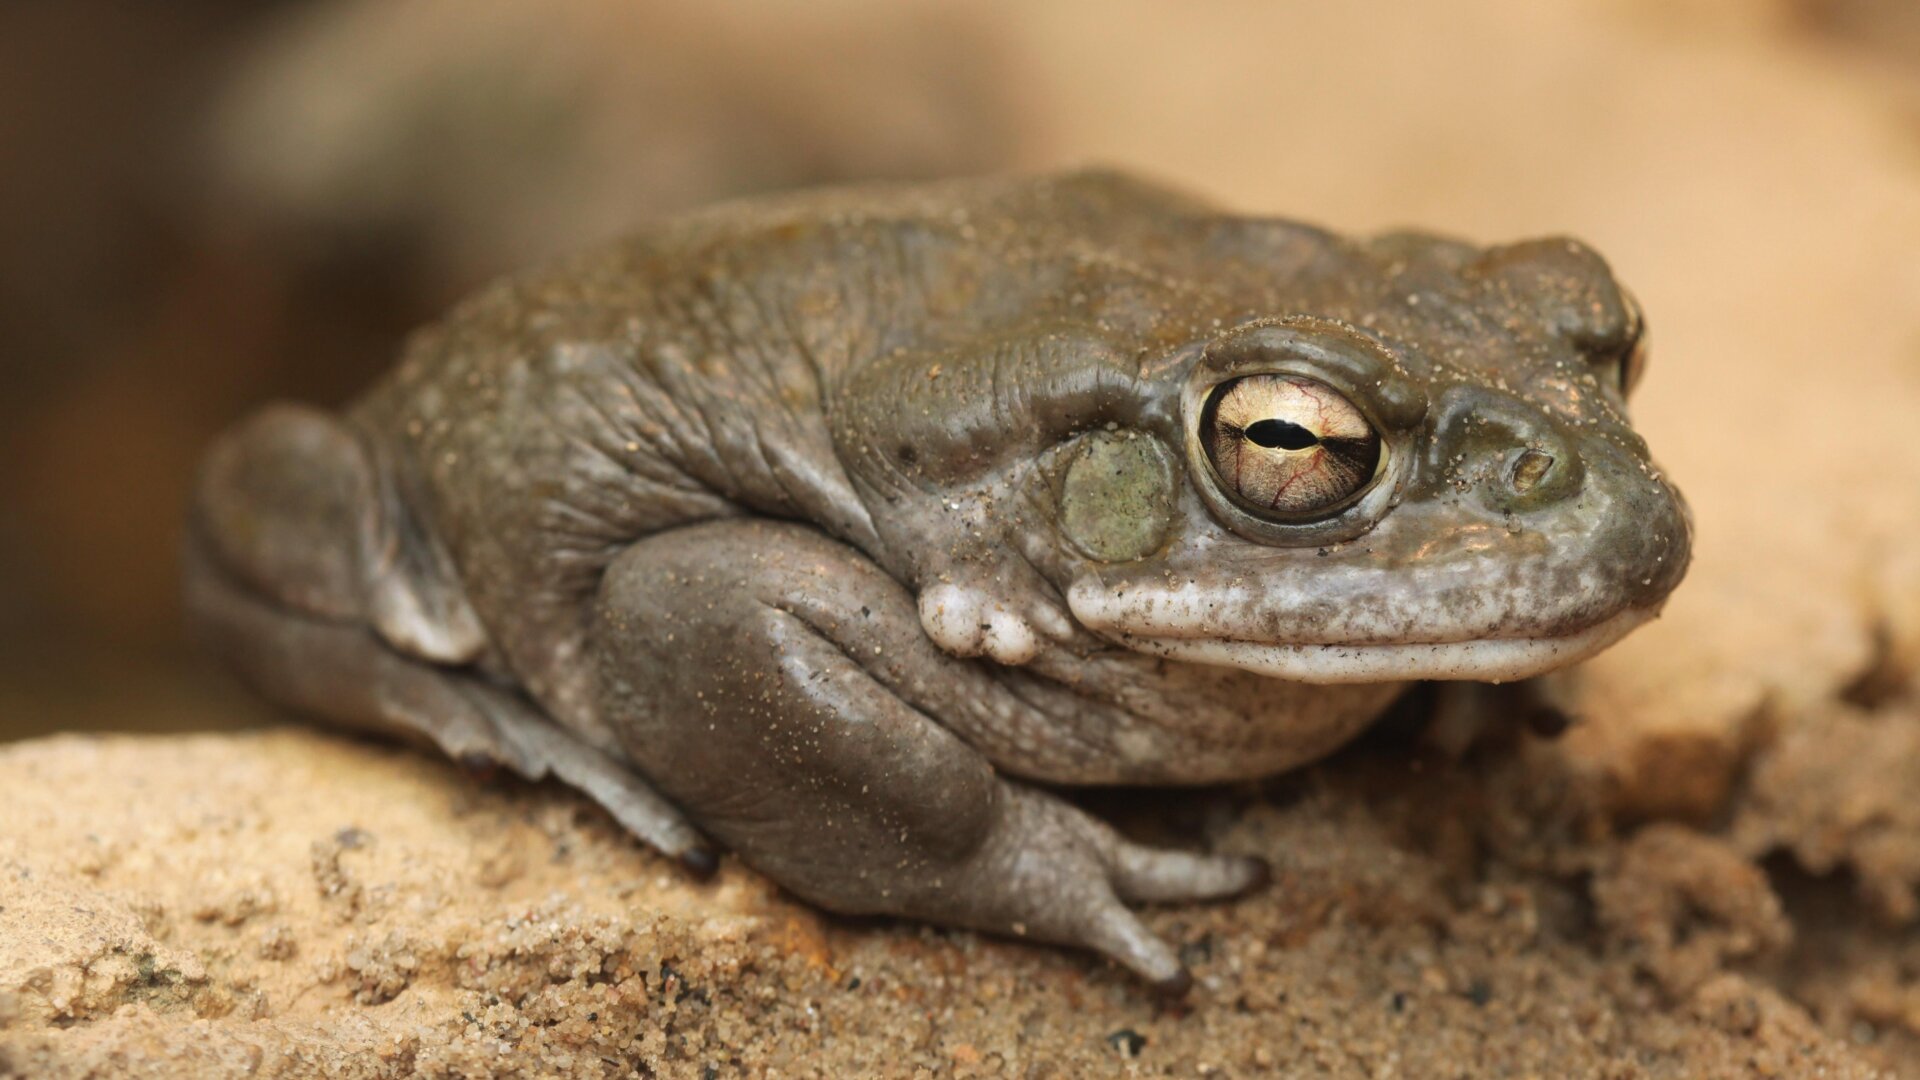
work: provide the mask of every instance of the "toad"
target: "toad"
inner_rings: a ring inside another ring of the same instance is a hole
[[[1522,680],[1586,658],[1654,616],[1688,565],[1690,519],[1624,411],[1646,359],[1641,315],[1596,253],[1567,238],[1482,247],[1412,231],[1355,239],[1283,219],[1241,216],[1122,174],[1080,174],[822,191],[722,205],[489,287],[413,338],[396,370],[341,413],[276,404],[241,422],[208,452],[189,516],[188,595],[198,631],[262,694],[327,720],[426,741],[455,758],[572,784],[644,841],[699,872],[713,868],[716,842],[801,897],[837,912],[886,914],[1089,948],[1172,990],[1188,975],[1129,905],[1232,897],[1263,879],[1256,859],[1137,845],[1061,796],[1074,785],[1194,785],[1265,776],[1318,759],[1353,738],[1413,680]]]

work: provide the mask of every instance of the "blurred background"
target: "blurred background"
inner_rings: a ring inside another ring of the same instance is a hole
[[[1455,4],[1227,0],[1181,5],[1115,0],[895,4],[877,0],[693,4],[479,0],[30,2],[0,4],[0,739],[70,728],[179,729],[253,722],[264,714],[186,647],[176,599],[177,523],[196,455],[219,428],[270,397],[338,404],[392,361],[406,332],[488,277],[709,200],[796,185],[1101,163],[1133,167],[1239,207],[1363,231],[1414,223],[1482,240],[1571,231],[1605,251],[1651,312],[1657,343],[1642,425],[1702,511],[1700,617],[1786,620],[1764,662],[1859,643],[1820,635],[1822,591],[1878,589],[1880,556],[1834,569],[1834,540],[1884,553],[1920,518],[1905,484],[1920,396],[1920,7],[1909,0],[1468,0]],[[1863,484],[1883,494],[1841,511],[1805,503],[1809,490]],[[1772,538],[1765,567],[1739,561],[1758,535]]]

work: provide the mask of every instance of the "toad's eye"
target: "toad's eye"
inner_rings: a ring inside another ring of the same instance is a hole
[[[1304,376],[1260,373],[1225,382],[1213,390],[1200,420],[1204,447],[1220,483],[1234,500],[1253,513],[1277,520],[1298,520],[1327,515],[1347,505],[1370,486],[1379,471],[1382,453],[1380,436],[1359,409],[1332,387]]]

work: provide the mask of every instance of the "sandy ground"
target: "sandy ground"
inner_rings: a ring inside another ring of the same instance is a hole
[[[1650,1076],[1920,1076],[1920,541],[1920,93],[1896,65],[1808,35],[1806,3],[1472,0],[1458,5],[1144,4],[987,5],[981,18],[1005,38],[1006,79],[1036,102],[1023,166],[1097,160],[1135,166],[1244,206],[1365,230],[1411,221],[1488,240],[1568,230],[1606,251],[1651,314],[1656,356],[1636,410],[1642,430],[1692,500],[1699,525],[1696,568],[1661,620],[1560,683],[1583,722],[1557,743],[1501,732],[1463,753],[1444,753],[1409,719],[1304,774],[1233,792],[1096,801],[1150,832],[1269,856],[1280,871],[1274,888],[1236,904],[1155,912],[1155,928],[1182,943],[1203,984],[1189,1003],[1171,1008],[1091,958],[912,927],[821,919],[734,864],[711,886],[690,885],[564,791],[477,781],[420,756],[291,730],[233,736],[51,738],[0,751],[0,1075],[929,1075]]]
[[[1765,875],[1715,838],[1665,826],[1622,846],[1587,839],[1603,826],[1529,744],[1504,743],[1456,767],[1388,737],[1270,790],[1164,799],[1136,813],[1276,862],[1275,887],[1235,905],[1155,911],[1154,929],[1180,943],[1201,984],[1184,1005],[1159,1004],[1121,972],[1084,956],[919,928],[822,919],[731,862],[712,885],[694,885],[562,790],[484,785],[413,754],[287,730],[241,736],[61,738],[19,746],[0,757],[0,954],[0,1072],[25,1076],[456,1075],[668,1076],[1085,1075],[1460,1077],[1875,1076],[1867,1061],[1742,966],[1780,956],[1792,932]]]

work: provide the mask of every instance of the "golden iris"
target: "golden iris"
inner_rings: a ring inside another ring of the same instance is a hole
[[[1287,374],[1258,374],[1223,383],[1213,391],[1202,418],[1203,443],[1219,479],[1238,503],[1259,515],[1293,519],[1327,514],[1348,504],[1368,487],[1378,471],[1382,454],[1381,439],[1364,415],[1342,394],[1318,380]]]

